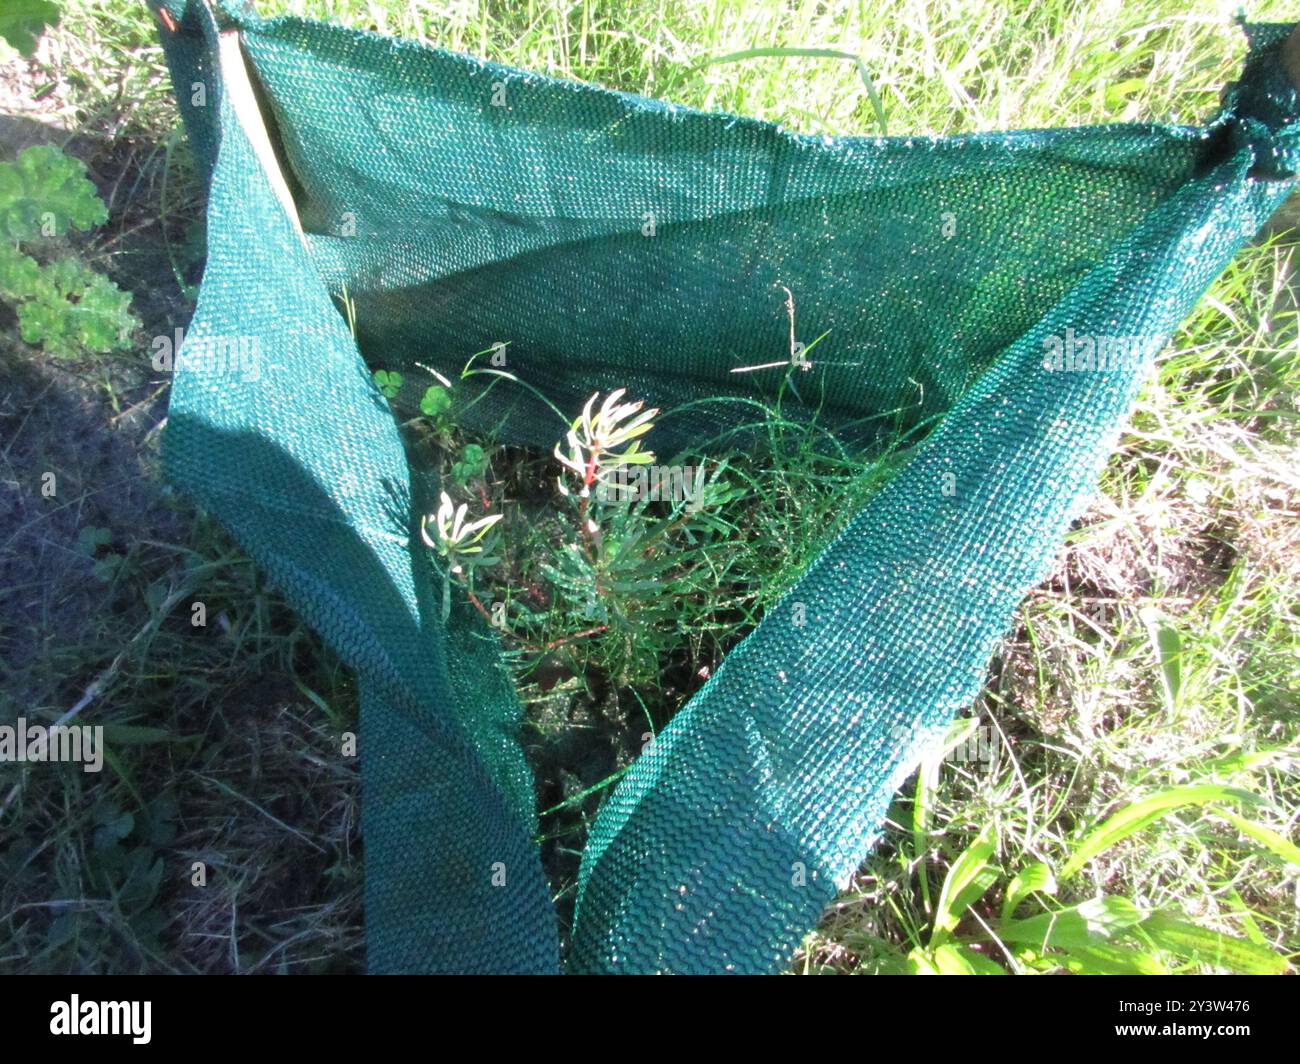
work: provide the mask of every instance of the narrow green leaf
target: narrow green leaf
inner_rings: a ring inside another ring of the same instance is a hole
[[[1142,930],[1156,946],[1181,957],[1244,974],[1284,974],[1290,967],[1286,959],[1273,951],[1249,941],[1197,926],[1166,913],[1153,913],[1143,925]]]
[[[1266,826],[1243,817],[1229,810],[1216,807],[1213,811],[1235,825],[1244,834],[1258,842],[1285,862],[1300,868],[1300,848]]]
[[[887,118],[880,98],[865,64],[855,53],[823,48],[760,47],[741,51],[708,60],[711,65],[750,59],[772,57],[781,58],[794,57],[846,59],[854,62],[865,87],[877,120],[880,124],[882,133],[887,134]]]
[[[104,739],[116,746],[129,745],[148,745],[176,741],[181,741],[183,737],[173,735],[168,729],[141,725],[117,724],[104,725]]]
[[[1153,794],[1136,802],[1109,819],[1084,840],[1059,872],[1059,880],[1063,882],[1078,872],[1093,858],[1173,810],[1185,806],[1224,801],[1258,803],[1259,799],[1251,793],[1236,788],[1211,784],[1169,789]]]
[[[1249,940],[1261,946],[1268,947],[1268,942],[1252,912],[1238,892],[1234,889],[1229,891],[1228,897],[1234,906],[1233,915],[1240,919],[1246,936]]]

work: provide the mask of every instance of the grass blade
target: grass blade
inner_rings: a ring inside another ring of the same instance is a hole
[[[1284,974],[1291,967],[1285,958],[1266,948],[1249,941],[1197,926],[1163,913],[1154,913],[1143,923],[1143,930],[1157,947],[1202,963],[1244,974]]]
[[[1174,788],[1151,795],[1134,803],[1105,822],[1083,841],[1061,870],[1059,878],[1062,882],[1080,871],[1091,859],[1175,809],[1187,806],[1224,801],[1256,803],[1260,800],[1251,793],[1235,788],[1213,784]]]
[[[833,49],[813,48],[760,47],[741,51],[708,60],[709,65],[758,58],[776,57],[781,58],[794,57],[848,59],[854,62],[865,87],[877,120],[880,124],[882,133],[887,134],[887,120],[883,105],[868,71],[861,58],[852,53]]]

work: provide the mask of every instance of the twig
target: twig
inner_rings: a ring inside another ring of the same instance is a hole
[[[545,653],[578,639],[588,637],[602,633],[609,629],[609,625],[600,625],[555,640],[539,648],[531,646],[526,648],[538,652]]]

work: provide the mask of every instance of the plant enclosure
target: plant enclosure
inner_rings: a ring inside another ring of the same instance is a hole
[[[775,970],[800,949],[802,965],[916,971],[1282,971],[1295,920],[1284,899],[1299,855],[1291,842],[1295,617],[1261,589],[1288,569],[1279,512],[1295,374],[1285,239],[1233,256],[1289,193],[1295,100],[1281,68],[1282,30],[1260,26],[1238,85],[1212,114],[1222,62],[1179,124],[988,131],[1157,116],[1143,64],[1203,54],[1196,24],[1154,20],[1125,31],[1097,102],[1059,73],[1049,112],[1030,88],[1045,56],[994,47],[1043,32],[989,7],[990,27],[956,57],[944,32],[900,26],[894,48],[924,60],[973,112],[957,120],[903,78],[882,37],[858,25],[863,48],[798,49],[812,35],[845,46],[811,10],[781,17],[778,41],[739,40],[738,11],[719,13],[708,52],[728,65],[662,63],[600,19],[551,31],[485,13],[481,38],[503,64],[298,18],[221,18],[195,4],[169,4],[160,30],[207,198],[207,263],[176,363],[164,447],[173,479],[227,527],[324,646],[284,619],[247,618],[225,562],[186,561],[186,579],[147,600],[157,625],[219,577],[226,630],[284,643],[293,689],[348,735],[360,720],[368,964],[373,969]],[[118,920],[156,956],[183,921],[155,918],[178,815],[165,774],[94,804],[95,870],[82,891],[120,898]],[[78,548],[112,589],[136,579],[141,554],[98,525],[79,530]],[[1236,425],[1268,487],[1228,525],[1237,471]],[[163,733],[149,739],[202,770],[203,787],[228,787],[220,755]],[[75,914],[48,930],[48,957],[108,950]],[[1103,482],[1117,514],[1098,517],[1093,487],[1135,402],[1135,426]],[[93,673],[87,706],[122,684],[134,643]],[[455,17],[437,30],[437,43],[481,51]],[[620,94],[540,72],[581,75],[678,102]],[[419,36],[428,25],[388,11],[374,28]],[[870,93],[832,58],[865,54]],[[121,342],[134,324],[100,286]],[[356,856],[338,853],[329,874],[358,879]],[[781,119],[799,132],[685,103]],[[1180,736],[1164,754],[1145,754],[1157,733]],[[1155,513],[1176,483],[1192,501]],[[1027,76],[1000,82],[990,53]],[[1178,867],[1208,867],[1200,894]],[[304,646],[325,671],[300,677]],[[1125,546],[1080,551],[1105,533]],[[144,656],[130,689],[149,689]]]
[[[585,409],[557,457],[585,477],[570,571],[552,568],[553,583],[626,631],[610,600],[663,581],[672,562],[640,528],[599,525],[588,508],[596,463],[638,405],[592,412],[601,392],[632,387],[661,410],[656,434],[682,444],[752,430],[751,403],[785,392],[870,460],[872,442],[918,436],[911,454],[634,761],[595,819],[579,868],[568,963],[579,970],[764,971],[781,962],[867,854],[895,788],[971,698],[1019,599],[1044,573],[1153,357],[1237,247],[1286,197],[1295,93],[1281,65],[1282,30],[1258,27],[1243,79],[1210,127],[1119,127],[951,138],[804,138],[752,120],[685,110],[300,19],[219,21],[193,5],[164,33],[175,80],[184,85],[215,62],[223,91],[220,109],[183,108],[211,167],[209,259],[198,313],[177,374],[168,437],[175,475],[225,521],[360,673],[370,795],[365,807],[370,962],[373,969],[553,969],[560,946],[532,836],[537,832],[529,765],[515,731],[520,713],[481,619],[482,599],[451,592],[496,515],[471,523],[438,485],[442,607],[410,537],[411,514],[433,509],[432,482],[411,468],[378,394],[421,370],[432,376],[421,403],[515,443],[538,443],[545,405]],[[274,358],[256,380],[235,379],[215,350],[245,333]],[[465,368],[466,346],[486,350],[525,388],[509,394]],[[308,416],[292,400],[310,365],[326,383]],[[623,461],[641,464],[630,439],[649,430],[647,413],[630,422]],[[213,455],[238,455],[239,479]],[[428,889],[435,866],[458,870]],[[251,95],[241,48],[262,92]],[[382,351],[382,378],[364,369]]]

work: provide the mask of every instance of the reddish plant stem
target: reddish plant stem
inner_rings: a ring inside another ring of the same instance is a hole
[[[465,590],[470,601],[490,625],[496,626],[490,613],[482,603],[473,590],[466,586]]]
[[[567,636],[561,637],[541,646],[520,641],[520,647],[531,652],[545,653],[579,639],[596,635],[608,630],[609,625],[600,625]],[[503,633],[511,638],[518,638],[507,629],[496,624],[490,613],[475,593],[466,586],[466,594],[470,601],[478,611],[492,627],[499,628]]]
[[[609,625],[601,625],[554,640],[540,648],[529,646],[529,650],[537,650],[544,653],[574,641],[602,633],[608,630]]]
[[[593,451],[588,461],[584,474],[583,491],[579,501],[579,514],[580,534],[589,561],[595,565],[598,547],[596,534],[592,532],[589,526],[589,514],[590,492],[599,475],[598,452]]]

